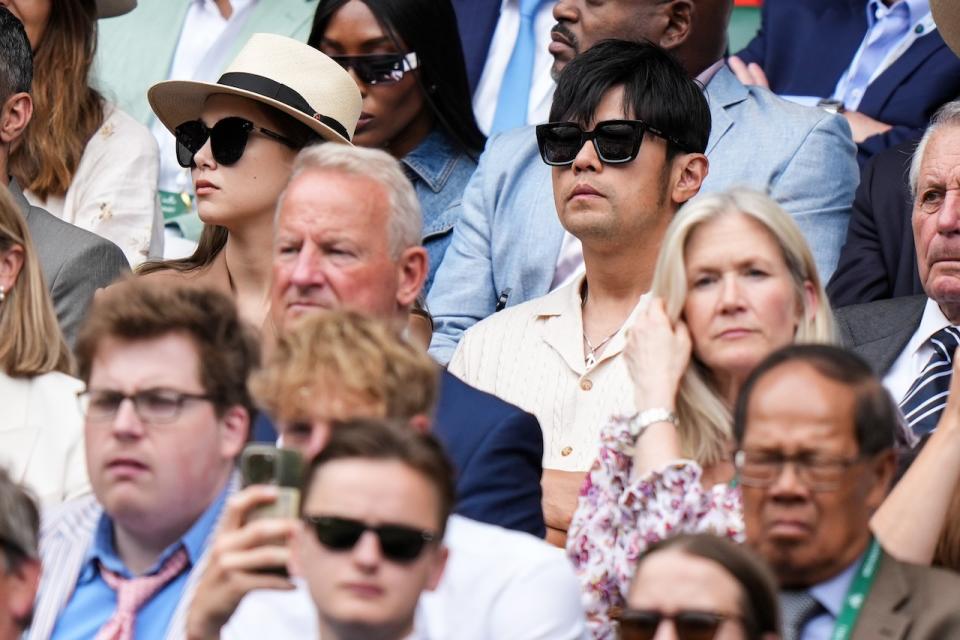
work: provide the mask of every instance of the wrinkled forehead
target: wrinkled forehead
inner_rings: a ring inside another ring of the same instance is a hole
[[[372,242],[385,241],[388,233],[389,201],[381,184],[362,176],[333,171],[308,169],[295,176],[290,182],[279,203],[276,227],[278,231],[296,235],[321,234],[328,231],[349,233],[362,236]]]

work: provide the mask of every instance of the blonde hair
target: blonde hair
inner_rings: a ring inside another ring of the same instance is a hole
[[[318,402],[340,402],[352,407],[362,407],[364,417],[405,419],[431,414],[435,404],[439,379],[439,368],[426,353],[401,338],[386,324],[354,312],[331,311],[308,315],[279,337],[275,350],[263,369],[252,377],[250,387],[255,399],[261,407],[279,419],[304,418],[313,415]]]
[[[11,290],[5,292],[5,299],[0,305],[0,367],[10,377],[30,377],[55,371],[71,374],[73,370],[73,360],[60,329],[26,223],[8,190],[0,188],[0,255],[19,245],[23,251],[23,266]]]
[[[663,299],[668,314],[674,322],[681,317],[688,292],[688,284],[685,263],[685,251],[691,235],[700,225],[727,215],[744,215],[760,224],[778,244],[794,285],[796,295],[802,310],[794,341],[798,343],[834,343],[835,339],[832,313],[809,246],[792,217],[768,196],[748,189],[735,189],[725,192],[701,195],[680,209],[665,234],[652,282],[652,294]],[[707,367],[694,356],[682,378],[677,399],[677,413],[680,421],[679,434],[683,452],[705,466],[726,458],[727,445],[731,437],[732,418],[730,409],[719,395]],[[805,282],[811,282],[819,302],[814,314],[808,313]]]

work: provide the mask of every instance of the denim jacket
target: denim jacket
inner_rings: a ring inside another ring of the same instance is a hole
[[[462,194],[477,165],[473,159],[459,148],[442,130],[436,128],[412,151],[405,156],[402,161],[408,176],[413,183],[421,205],[423,218],[422,239],[429,256],[429,270],[423,293],[429,292],[437,269],[451,240],[453,227],[460,215]]]

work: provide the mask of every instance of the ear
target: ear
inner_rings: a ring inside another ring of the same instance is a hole
[[[692,0],[674,0],[665,9],[666,25],[658,44],[666,50],[672,50],[684,43],[689,38],[692,27],[694,7]]]
[[[251,426],[250,416],[246,409],[238,404],[227,408],[220,420],[222,426],[221,433],[221,451],[224,457],[232,459],[237,457],[247,442]]]
[[[33,609],[39,583],[41,571],[40,561],[33,559],[21,560],[19,566],[14,570],[9,571],[0,580],[6,583],[4,591],[7,609],[14,620],[26,622],[30,620]]]
[[[428,254],[421,245],[404,250],[398,261],[398,274],[397,302],[399,307],[406,310],[412,306],[422,289],[428,273]]]
[[[808,320],[812,320],[820,309],[821,301],[817,291],[812,282],[806,280],[803,284],[803,293],[807,317]]]
[[[679,206],[691,199],[698,193],[709,171],[709,162],[705,155],[697,153],[681,154],[674,159],[672,170],[673,175],[671,199]]]
[[[868,491],[865,502],[871,512],[875,512],[888,495],[896,469],[896,458],[893,448],[875,455],[869,462],[871,472],[873,476],[873,484]]]
[[[437,550],[433,559],[429,577],[425,590],[432,591],[436,589],[440,582],[449,556],[449,552],[446,546],[441,544]]]
[[[32,98],[28,93],[20,92],[12,95],[5,101],[0,112],[0,143],[9,145],[19,139],[31,120],[33,109]]]
[[[0,253],[0,287],[2,287],[4,292],[10,292],[13,288],[21,271],[24,260],[24,251],[22,246],[18,245],[12,245],[7,251]]]

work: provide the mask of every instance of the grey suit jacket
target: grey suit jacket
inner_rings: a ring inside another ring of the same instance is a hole
[[[835,314],[842,343],[866,360],[877,374],[881,376],[886,374],[909,341],[919,325],[927,300],[927,296],[910,296],[839,308]]]
[[[885,553],[873,586],[865,601],[852,635],[852,640],[940,640],[960,638],[960,576],[952,572],[940,569],[903,563]]]
[[[427,299],[436,324],[430,353],[442,363],[448,362],[464,330],[493,313],[499,296],[509,290],[508,307],[548,293],[564,236],[554,202],[550,168],[540,160],[533,127],[523,127],[490,138],[463,196],[459,218]],[[820,110],[790,103],[761,88],[743,85],[727,67],[721,68],[705,88],[712,122],[706,153],[711,164],[700,193],[714,192],[745,185],[766,192],[792,215],[809,242],[824,282],[834,270],[845,235],[859,174],[849,127],[844,119]]]
[[[30,205],[15,180],[11,179],[9,183],[9,191],[27,222],[60,327],[68,343],[72,347],[76,333],[85,316],[96,290],[106,286],[131,269],[122,250],[112,242],[60,219],[41,208]]]

